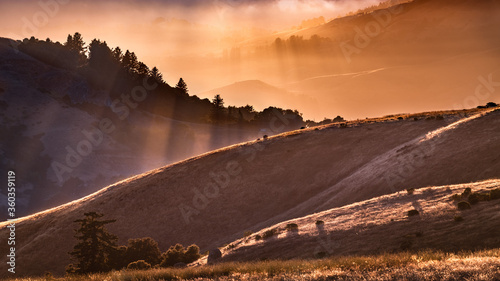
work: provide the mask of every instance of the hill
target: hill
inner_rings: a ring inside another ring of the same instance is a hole
[[[224,247],[224,255],[222,261],[250,261],[262,259],[271,259],[306,258],[333,256],[370,255],[397,252],[403,250],[415,251],[429,249],[451,252],[485,249],[494,249],[500,247],[500,231],[497,227],[500,223],[500,198],[472,205],[472,209],[460,211],[457,207],[457,201],[451,197],[456,194],[462,194],[467,187],[474,192],[486,194],[495,189],[500,192],[500,180],[490,180],[476,183],[423,188],[417,189],[412,194],[402,191],[295,219],[283,222],[257,232],[248,237],[237,240]],[[271,230],[276,230],[275,234],[267,238],[255,238],[264,236]],[[417,210],[419,214],[414,216],[407,215],[409,210]],[[297,229],[286,229],[289,224],[297,224]],[[462,222],[455,219],[462,218]],[[324,223],[317,224],[318,220]]]
[[[260,80],[295,94],[311,97],[321,102],[311,106],[298,104],[292,99],[286,103],[287,107],[300,109],[306,118],[320,120],[325,117],[340,115],[348,119],[382,116],[402,112],[414,112],[469,108],[483,104],[489,100],[500,102],[497,96],[500,71],[498,64],[500,57],[499,47],[500,3],[496,0],[473,1],[469,0],[416,0],[391,7],[338,18],[316,27],[280,33],[246,42],[238,47],[238,56],[231,60],[211,61],[204,65],[202,59],[197,67],[197,73],[206,68],[207,72],[225,78],[213,88],[250,78]]]
[[[465,183],[500,177],[500,160],[492,151],[498,151],[500,135],[498,128],[500,113],[497,109],[470,110],[397,116],[331,125],[297,131],[221,149],[161,168],[118,182],[82,199],[19,220],[16,224],[16,238],[24,244],[17,249],[19,274],[43,274],[46,270],[60,274],[69,262],[69,252],[75,242],[73,236],[74,220],[80,218],[85,211],[98,211],[118,220],[109,229],[119,236],[121,245],[128,239],[149,236],[155,239],[163,250],[176,243],[188,244],[195,243],[204,251],[238,239],[248,230],[257,231],[281,222],[403,190],[408,188]],[[0,234],[5,236],[7,223],[0,223]],[[0,250],[5,250],[6,245],[1,245]]]
[[[254,106],[256,110],[262,110],[270,104],[280,107],[286,107],[291,104],[303,107],[318,107],[318,100],[312,97],[303,95],[298,95],[283,89],[274,86],[259,80],[247,80],[245,81],[241,81],[225,86],[221,87],[199,94],[201,96],[213,96],[217,94],[221,95],[227,103],[238,106],[245,106],[246,104],[250,104]]]
[[[19,176],[19,184],[24,187],[18,194],[19,215],[27,215],[83,197],[119,180],[222,147],[262,137],[260,131],[270,119],[285,116],[290,122],[274,133],[300,128],[303,124],[302,118],[293,112],[285,112],[279,109],[267,115],[256,111],[252,112],[255,118],[244,118],[247,111],[242,108],[234,108],[230,113],[227,107],[221,108],[220,120],[212,120],[214,105],[207,99],[201,100],[176,87],[171,87],[163,81],[158,70],[153,71],[136,59],[133,67],[124,64],[125,54],[117,47],[112,50],[103,41],[93,40],[91,46],[93,61],[82,54],[77,61],[74,51],[67,46],[56,42],[38,40],[33,37],[20,42],[0,37],[0,133],[3,137],[0,146],[0,172],[6,174],[8,170],[15,170]],[[1,206],[6,206],[6,190],[0,192]],[[6,219],[8,214],[2,213],[0,219]]]

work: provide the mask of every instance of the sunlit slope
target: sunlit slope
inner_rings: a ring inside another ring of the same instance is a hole
[[[338,255],[367,255],[406,250],[417,250],[430,249],[450,251],[500,248],[500,200],[495,200],[480,202],[468,210],[458,210],[456,202],[450,197],[455,194],[460,194],[467,188],[471,188],[472,192],[487,193],[500,187],[500,180],[489,180],[475,183],[422,188],[418,189],[412,194],[402,191],[368,200],[280,223],[233,242],[223,249],[223,261],[241,261],[284,258],[308,258]],[[276,228],[276,234],[266,239],[260,238],[255,241],[255,236],[265,237],[265,232]],[[298,228],[294,231],[286,230],[287,224],[296,224]],[[417,210],[420,214],[413,216],[408,216],[409,210]],[[457,221],[456,217],[462,217],[463,221]]]
[[[177,242],[185,244],[196,243],[204,250],[219,246],[241,237],[244,231],[261,229],[279,222],[386,194],[412,187],[476,181],[500,176],[499,159],[494,152],[500,150],[499,112],[487,110],[472,118],[459,120],[458,116],[445,116],[444,120],[427,120],[423,118],[399,120],[392,118],[380,123],[352,122],[344,129],[337,124],[316,129],[308,129],[227,148],[171,165],[119,182],[85,198],[39,214],[21,219],[16,226],[18,270],[20,274],[42,274],[46,271],[62,273],[69,260],[67,253],[74,246],[73,230],[76,226],[73,221],[89,211],[101,211],[109,218],[118,219],[109,229],[119,236],[121,245],[128,239],[149,236],[158,241],[162,250]],[[423,156],[425,165],[412,163],[422,163],[421,158],[410,158],[411,153],[428,146],[421,143],[429,132],[436,133],[434,149]],[[416,170],[408,175],[401,174],[397,181],[384,180],[384,175],[409,164]],[[7,235],[6,223],[1,223],[0,235]],[[0,250],[5,250],[6,245],[1,245]]]

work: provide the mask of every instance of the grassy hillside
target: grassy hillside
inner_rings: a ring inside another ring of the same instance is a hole
[[[429,249],[456,252],[463,250],[494,249],[500,246],[500,179],[475,183],[446,186],[420,188],[412,192],[402,191],[392,194],[306,216],[305,217],[282,222],[231,243],[224,248],[223,261],[249,261],[262,259],[305,258],[345,255],[364,255],[388,253],[408,250],[415,251]],[[459,201],[467,201],[467,197],[455,200],[452,195],[461,194],[469,187],[473,193],[488,194],[496,189],[494,200],[481,202],[473,205],[471,209],[461,210],[457,207]],[[418,214],[414,215],[408,213],[413,210],[417,210]],[[274,234],[270,234],[274,229]]]
[[[386,254],[371,256],[354,256],[340,257],[316,260],[307,260],[267,261],[240,263],[228,263],[183,269],[155,269],[144,271],[130,271],[126,270],[107,274],[99,274],[61,278],[56,280],[76,281],[91,280],[139,281],[154,280],[288,280],[320,281],[333,280],[450,280],[468,279],[473,280],[495,280],[499,278],[500,254],[499,249],[486,251],[472,252],[462,252],[454,254],[432,251],[413,253]],[[50,278],[9,279],[9,281],[30,281],[55,280]]]
[[[41,274],[47,270],[60,274],[69,262],[69,252],[75,243],[73,236],[74,220],[80,218],[84,212],[97,211],[117,220],[109,229],[120,237],[119,243],[124,244],[128,239],[149,236],[158,241],[162,251],[177,242],[187,245],[195,242],[203,251],[229,243],[241,237],[246,230],[256,231],[280,222],[387,194],[414,187],[476,181],[500,176],[498,159],[492,151],[498,151],[500,132],[497,128],[500,111],[487,109],[467,112],[446,112],[439,114],[422,114],[404,118],[389,117],[381,120],[368,120],[311,128],[230,147],[209,153],[121,181],[84,198],[38,214],[20,219],[16,225],[16,235],[24,245],[17,250],[19,274]],[[412,168],[398,174],[398,180],[389,185],[381,173],[400,167]],[[0,223],[2,236],[8,231],[5,223]],[[410,157],[414,151],[424,151],[418,158]],[[434,149],[429,151],[428,140],[435,140]],[[463,114],[477,113],[463,120]],[[0,250],[5,250],[5,245],[0,245]]]

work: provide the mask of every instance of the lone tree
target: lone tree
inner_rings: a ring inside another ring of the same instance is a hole
[[[212,100],[213,107],[212,109],[211,118],[212,122],[217,123],[219,123],[223,121],[224,111],[224,102],[222,98],[219,94],[216,94]]]
[[[84,274],[109,271],[111,269],[109,256],[116,250],[116,242],[118,237],[108,232],[105,227],[107,224],[115,222],[117,220],[98,220],[104,215],[94,212],[89,212],[84,214],[85,218],[73,221],[79,223],[80,227],[75,230],[75,238],[79,240],[70,255],[79,262],[75,264],[70,264],[67,269],[68,273]]]
[[[188,94],[188,90],[187,85],[183,79],[184,78],[180,78],[178,84],[177,82],[176,88],[180,90],[185,94]]]

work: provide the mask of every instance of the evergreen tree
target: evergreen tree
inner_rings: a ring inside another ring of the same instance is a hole
[[[224,118],[223,119],[224,111],[224,102],[222,98],[219,94],[216,94],[212,100],[213,107],[212,110],[212,114],[211,119],[213,123],[221,123]]]
[[[122,64],[128,71],[132,73],[135,72],[138,67],[138,61],[137,57],[134,52],[130,52],[128,49],[123,56],[122,60]]]
[[[149,68],[146,64],[142,62],[138,62],[137,67],[137,73],[142,77],[148,75],[150,72]]]
[[[181,90],[183,93],[187,95],[188,94],[188,90],[187,85],[183,79],[184,78],[180,78],[178,84],[177,82],[176,88]]]
[[[75,237],[79,242],[75,245],[73,251],[69,254],[78,261],[78,263],[69,265],[67,271],[71,273],[83,274],[109,271],[111,269],[110,256],[116,249],[117,236],[112,234],[107,231],[105,226],[116,221],[117,220],[100,220],[104,215],[94,212],[89,212],[84,214],[85,218],[76,220],[74,222],[79,223],[80,227],[75,230]]]
[[[116,61],[121,62],[122,58],[123,58],[123,54],[120,48],[119,47],[115,47],[117,48],[113,49],[112,53],[113,57]]]
[[[150,75],[156,82],[160,83],[164,83],[163,77],[161,73],[159,71],[157,67],[155,65],[151,71]],[[187,85],[186,88],[187,90]]]
[[[68,35],[67,40],[64,44],[65,47],[71,52],[72,56],[71,60],[72,60],[74,65],[77,66],[84,64],[86,60],[86,56],[85,52],[86,52],[85,42],[84,42],[81,34],[77,32],[72,36],[73,35]]]

